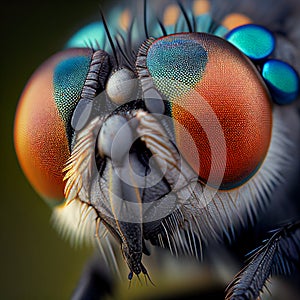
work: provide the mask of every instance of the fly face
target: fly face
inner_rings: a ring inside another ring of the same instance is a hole
[[[278,173],[284,164],[283,155],[290,148],[276,116],[278,108],[272,101],[282,104],[294,100],[299,91],[299,80],[291,65],[269,58],[275,47],[274,36],[261,26],[246,25],[232,29],[216,24],[205,14],[196,15],[194,28],[183,10],[184,18],[179,18],[173,31],[168,25],[153,25],[153,32],[162,31],[157,38],[141,37],[133,28],[128,31],[129,40],[142,41],[136,46],[126,43],[124,37],[113,41],[105,22],[101,22],[113,50],[80,48],[68,49],[50,58],[33,76],[24,92],[18,109],[15,128],[16,150],[23,169],[34,187],[54,208],[54,218],[59,225],[78,238],[94,239],[104,254],[102,241],[106,241],[111,252],[108,236],[112,236],[119,244],[124,258],[130,270],[129,279],[133,274],[148,273],[142,262],[143,254],[149,255],[146,243],[168,248],[173,254],[188,253],[197,257],[201,254],[202,244],[225,235],[230,236],[230,229],[246,225],[248,217],[252,222],[260,207],[265,205],[274,187],[281,179]],[[285,84],[281,85],[276,76],[277,71],[286,72]],[[250,40],[254,35],[262,43],[258,51]]]

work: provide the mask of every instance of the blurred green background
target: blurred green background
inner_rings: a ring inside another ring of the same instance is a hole
[[[0,256],[1,260],[0,299],[68,299],[78,279],[85,261],[91,250],[85,249],[77,250],[70,247],[68,242],[61,239],[50,223],[51,211],[30,186],[19,167],[16,157],[13,144],[13,126],[15,110],[21,93],[28,79],[37,67],[50,56],[61,49],[68,38],[75,31],[92,18],[99,18],[99,3],[105,7],[104,1],[55,1],[7,1],[1,5],[1,92],[0,127],[4,135],[0,146],[1,156],[1,188],[0,235],[1,239]]]

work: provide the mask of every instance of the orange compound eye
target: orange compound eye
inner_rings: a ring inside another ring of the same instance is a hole
[[[174,120],[174,127],[177,146],[185,159],[199,176],[201,180],[212,186],[217,186],[221,189],[231,189],[241,185],[254,175],[266,156],[270,142],[272,127],[272,110],[270,97],[267,89],[259,73],[251,61],[236,48],[223,39],[205,33],[186,33],[166,36],[149,43],[147,51],[146,64],[149,73],[156,87],[170,102],[170,115]]]
[[[32,76],[22,94],[17,110],[15,121],[14,134],[15,148],[21,166],[28,179],[37,192],[51,204],[56,204],[64,198],[63,167],[70,154],[70,146],[71,138],[69,125],[73,110],[80,97],[80,93],[84,83],[92,55],[92,51],[87,49],[69,49],[53,56],[44,63]]]

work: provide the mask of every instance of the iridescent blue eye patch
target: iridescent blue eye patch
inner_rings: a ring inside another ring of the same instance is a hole
[[[208,61],[208,55],[206,50],[195,40],[183,39],[172,36],[161,40],[157,40],[150,48],[147,55],[147,66],[152,78],[163,78],[178,81],[189,86],[194,85],[199,82],[203,75]]]
[[[299,78],[295,70],[288,64],[280,60],[270,59],[263,66],[262,71],[262,75],[270,90],[272,94],[274,101],[278,104],[288,104],[292,102],[297,96],[299,92]]]
[[[99,21],[100,22],[94,22],[85,26],[70,38],[66,45],[66,48],[80,48],[90,46],[88,47],[93,47],[94,49],[98,49],[100,45],[102,49],[105,49],[106,41],[106,34],[103,23]]]
[[[72,113],[76,106],[80,98],[81,92],[83,88],[89,68],[90,64],[91,58],[87,56],[75,56],[62,61],[58,63],[53,72],[54,99],[60,115],[67,127],[69,126]]]
[[[267,29],[261,26],[253,24],[248,24],[236,28],[229,32],[226,36],[226,40],[233,44],[241,51],[246,55],[253,60],[261,60],[267,58],[273,51],[275,47],[275,39],[272,33]]]
[[[249,24],[241,26],[235,28],[226,35],[226,40],[233,44],[242,52],[251,59],[254,63],[258,64],[263,78],[268,86],[270,92],[271,92],[273,101],[277,104],[284,105],[289,104],[295,100],[296,100],[299,93],[299,76],[292,66],[280,60],[271,58],[270,56],[275,49],[275,36],[267,29],[265,27],[253,24]]]

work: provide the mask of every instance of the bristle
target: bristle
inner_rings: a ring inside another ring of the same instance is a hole
[[[166,29],[161,21],[159,19],[157,20],[162,32],[162,35],[165,36],[167,35],[167,33]]]
[[[195,31],[192,26],[191,21],[190,21],[186,10],[182,4],[182,3],[178,1],[178,4],[180,8],[182,13],[187,25],[189,32],[193,32]]]
[[[170,240],[169,234],[164,224],[164,222],[161,222],[161,224],[163,228],[167,239],[168,245],[168,247],[172,255],[173,255],[173,251],[172,246]]]
[[[102,20],[106,33],[107,37],[111,47],[116,63],[117,67],[119,67],[119,63],[117,54],[114,43],[113,42],[109,29],[103,14],[101,10],[100,11],[100,12]]]
[[[143,13],[144,13],[143,17],[144,25],[144,30],[146,39],[149,39],[148,27],[147,22],[147,0],[144,0],[144,6]]]
[[[109,236],[106,236],[105,239],[108,251],[109,251],[110,259],[111,263],[109,264],[114,267],[113,268],[119,279],[122,279],[120,272],[120,268],[117,262],[116,256],[110,241]]]
[[[85,243],[88,245],[94,244],[93,232],[95,232],[95,228],[96,224],[95,221],[97,217],[95,210],[91,208],[88,204],[84,203],[79,200],[74,200],[68,205],[63,204],[53,210],[52,218],[52,222],[62,236],[64,238],[69,240],[72,246],[77,247]],[[82,215],[84,210],[85,213],[84,218]]]
[[[210,195],[208,191],[201,193],[190,192],[191,198],[188,203],[186,202],[182,211],[186,220],[192,220],[193,231],[198,233],[198,235],[205,239],[209,237],[218,240],[222,231],[229,240],[239,229],[239,224],[244,227],[247,226],[247,217],[251,225],[254,225],[258,216],[263,212],[267,204],[270,200],[270,196],[274,191],[276,184],[282,183],[283,178],[279,175],[281,170],[287,168],[288,162],[284,157],[295,147],[290,148],[290,143],[285,143],[287,140],[283,133],[285,130],[283,124],[275,117],[271,143],[269,151],[265,160],[258,172],[246,183],[237,190],[229,191],[216,191]],[[179,240],[181,244],[185,243]],[[231,224],[235,224],[234,228]]]
[[[65,167],[63,171],[66,173],[64,179],[66,181],[65,190],[65,197],[67,202],[79,197],[82,201],[89,202],[89,192],[91,177],[96,168],[94,158],[95,154],[94,143],[96,138],[95,131],[97,135],[101,124],[100,118],[96,118],[84,129],[78,134],[77,141],[73,150],[71,156],[67,162]]]
[[[300,222],[299,222],[290,223],[277,230],[271,237],[271,238],[265,241],[262,246],[252,251],[252,255],[249,259],[245,267],[238,273],[237,273],[232,281],[228,286],[226,290],[226,299],[252,299],[256,299],[265,287],[269,277],[273,275],[283,275],[287,276],[292,274],[300,260],[300,244],[299,240],[300,234]]]

